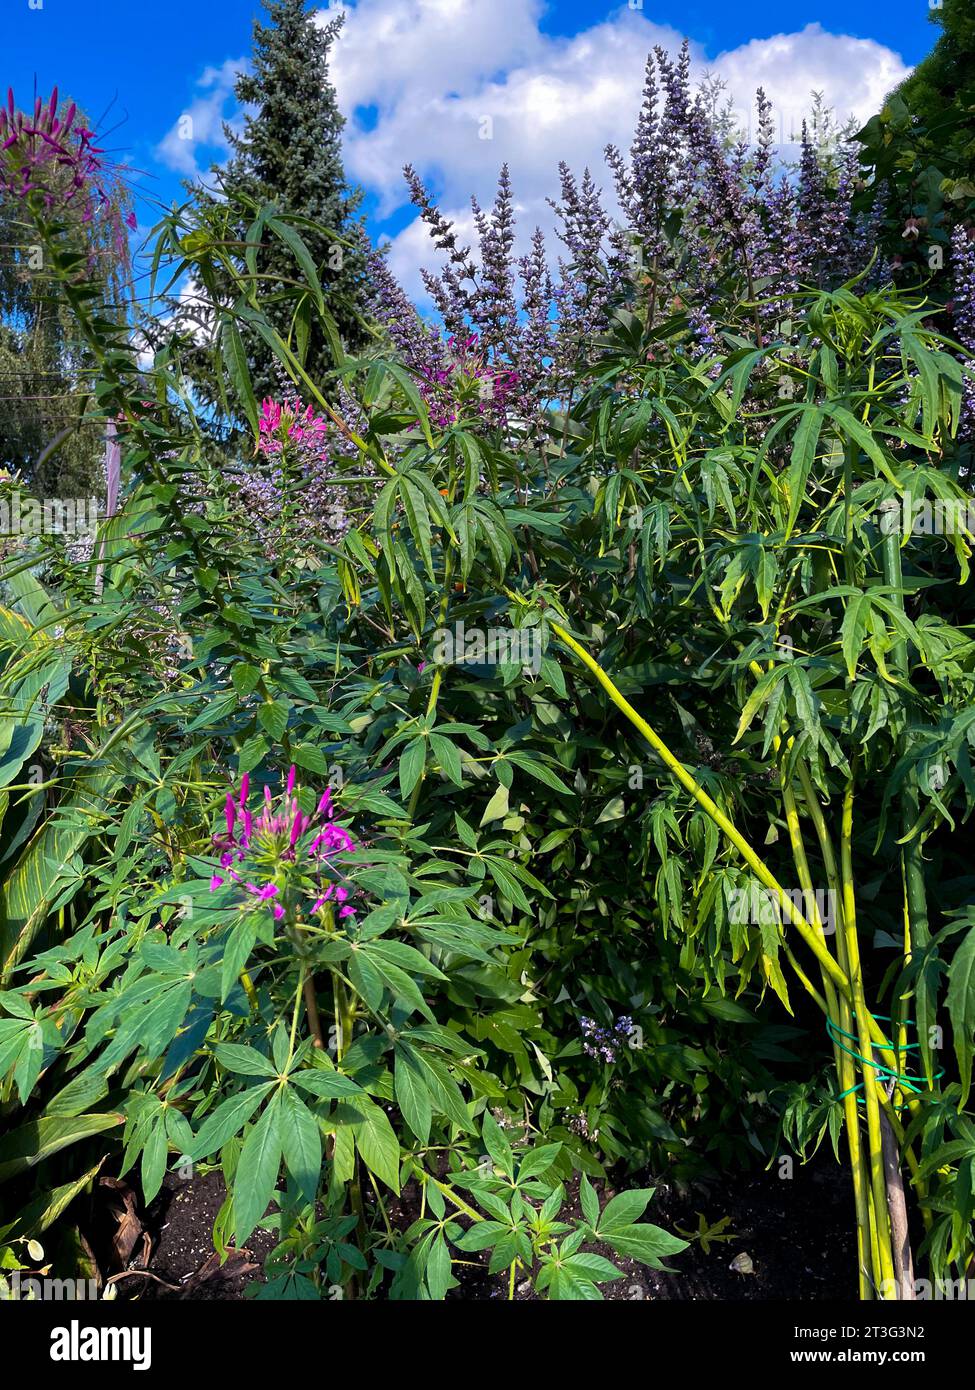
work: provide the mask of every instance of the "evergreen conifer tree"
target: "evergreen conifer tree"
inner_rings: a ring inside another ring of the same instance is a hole
[[[346,349],[354,352],[367,339],[359,309],[365,289],[365,254],[359,239],[361,193],[346,184],[341,151],[341,134],[344,124],[329,77],[329,53],[341,27],[342,16],[320,27],[302,0],[265,0],[269,23],[255,22],[252,70],[237,79],[234,95],[248,109],[241,134],[226,128],[232,155],[219,174],[220,197],[237,209],[240,196],[260,205],[274,204],[283,215],[307,218],[322,230],[301,225],[298,229],[317,267],[326,302]],[[293,255],[277,238],[267,237],[256,259],[262,306],[273,326],[286,341],[305,343],[295,335],[293,294],[282,293],[276,274],[292,281],[301,277]],[[258,397],[278,392],[274,353],[255,330],[241,327],[254,389]],[[321,389],[331,394],[326,378],[335,362],[322,326],[312,320],[305,350],[305,368]],[[243,242],[249,222],[242,216],[233,233]],[[200,392],[214,400],[216,393],[208,392],[204,369]],[[202,354],[190,366],[190,374],[197,377]]]

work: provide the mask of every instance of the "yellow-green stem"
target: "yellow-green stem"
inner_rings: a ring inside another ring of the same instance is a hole
[[[886,1297],[896,1290],[891,1244],[879,1103],[877,1095],[877,1071],[874,1064],[866,1001],[863,986],[856,922],[856,909],[852,865],[853,779],[852,774],[844,792],[841,832],[841,866],[843,917],[843,938],[846,951],[849,977],[852,988],[867,1120],[868,1154],[879,1266],[875,1265],[875,1274],[880,1276],[880,1297]]]

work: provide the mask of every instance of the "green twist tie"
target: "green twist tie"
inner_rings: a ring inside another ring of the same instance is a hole
[[[881,1061],[865,1057],[855,1048],[846,1045],[843,1039],[859,1044],[859,1037],[839,1027],[831,1017],[827,1016],[826,1025],[829,1036],[838,1047],[863,1065],[873,1067],[880,1078],[891,1081],[899,1089],[920,1095],[926,1088],[923,1077],[892,1069]],[[920,1052],[920,1042],[915,1042],[898,1045],[885,1038],[883,1046],[892,1051],[898,1061],[904,1052]],[[865,1083],[861,1081],[834,1097],[834,1102],[839,1103],[849,1095],[863,1090]],[[885,1015],[872,1015],[876,1022],[893,1023],[892,1017]],[[903,1025],[909,1028],[915,1027],[913,1019],[905,1019]],[[944,1075],[944,1069],[940,1069],[932,1079],[938,1080]],[[858,1095],[858,1103],[865,1104],[865,1096]],[[904,1102],[896,1108],[903,1109],[908,1103]]]

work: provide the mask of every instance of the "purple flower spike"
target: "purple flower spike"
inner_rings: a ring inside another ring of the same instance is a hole
[[[294,788],[296,776],[296,769],[294,764],[292,764],[289,770],[286,787],[286,793],[289,797],[292,793]]]
[[[250,781],[249,774],[245,773],[242,778],[240,796],[240,805],[242,809],[246,803],[249,791]]]
[[[225,811],[228,837],[232,837],[236,819],[236,807],[232,795],[228,794],[226,800]]]

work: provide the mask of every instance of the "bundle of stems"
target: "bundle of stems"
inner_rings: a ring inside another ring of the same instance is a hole
[[[807,765],[781,737],[774,741],[790,847],[804,904],[813,904],[809,917],[801,912],[758,851],[623,694],[586,649],[563,626],[549,619],[552,632],[588,669],[623,714],[652,747],[672,777],[689,793],[736,850],[756,878],[776,897],[782,915],[814,957],[820,988],[810,977],[782,929],[781,949],[798,979],[824,1016],[832,1042],[838,1089],[836,1101],[842,1105],[855,1204],[860,1298],[890,1300],[914,1298],[914,1280],[901,1166],[906,1161],[926,1227],[930,1227],[931,1213],[926,1204],[926,1186],[900,1117],[919,1105],[914,1083],[904,1075],[906,1020],[895,1018],[890,1038],[865,998],[853,873],[854,793],[857,767],[854,759],[843,794],[838,852]],[[927,927],[918,835],[903,846],[905,957],[924,940]],[[831,950],[813,890],[803,821],[811,827],[837,911],[835,950]],[[917,789],[902,809],[909,829]],[[897,549],[896,537],[885,553]],[[930,1081],[930,1061],[924,1065]]]

